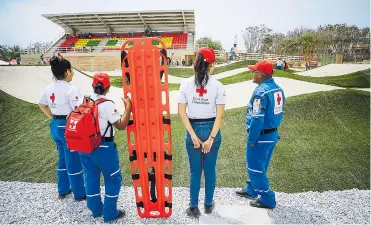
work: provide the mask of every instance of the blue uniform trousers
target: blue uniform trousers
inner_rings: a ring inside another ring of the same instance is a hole
[[[83,173],[80,157],[79,153],[72,150],[67,149],[67,146],[65,138],[65,132],[66,120],[60,119],[52,119],[50,123],[50,129],[51,135],[57,146],[58,152],[57,179],[58,177],[58,193],[62,195],[68,193],[71,187],[75,199],[79,199],[85,197],[85,191]]]
[[[89,154],[80,153],[85,176],[87,199],[87,206],[92,212],[95,218],[103,215],[104,222],[107,222],[116,219],[119,214],[117,207],[117,203],[120,191],[122,180],[118,155],[118,151],[114,142],[102,142],[99,147]],[[105,186],[105,192],[104,205],[101,200],[100,179],[100,175],[101,171],[103,175]]]

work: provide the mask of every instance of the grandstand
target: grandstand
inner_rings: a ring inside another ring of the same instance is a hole
[[[195,54],[199,46],[195,46],[195,16],[193,10],[174,10],[172,11],[155,11],[133,12],[68,13],[66,14],[46,14],[42,16],[63,28],[64,32],[52,45],[42,51],[45,59],[50,58],[53,54],[60,53],[71,61],[76,68],[84,70],[89,70],[93,71],[119,69],[120,65],[120,56],[119,52],[122,45],[127,39],[149,36],[160,38],[165,44],[169,55],[173,61],[177,61],[193,59]],[[21,56],[23,64],[36,64],[39,60],[40,53],[30,52],[24,52]],[[153,44],[161,47],[159,43],[154,42]]]

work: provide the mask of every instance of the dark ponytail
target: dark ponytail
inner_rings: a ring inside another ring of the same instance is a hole
[[[209,63],[205,61],[205,59],[202,54],[198,54],[196,58],[194,66],[195,76],[195,84],[197,87],[206,86],[208,82],[209,78],[208,69],[209,71]]]
[[[70,62],[68,60],[64,59],[59,59],[59,58],[55,56],[53,57],[52,57],[49,63],[50,63],[52,72],[54,76],[57,80],[61,80],[65,79],[67,70],[71,70],[72,67]]]
[[[94,92],[94,93],[99,95],[103,95],[106,90],[106,88],[105,90],[102,82],[97,82],[99,83],[95,86],[93,86]]]

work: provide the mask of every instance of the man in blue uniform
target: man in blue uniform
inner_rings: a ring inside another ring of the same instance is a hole
[[[254,91],[247,108],[246,119],[247,138],[246,155],[246,166],[249,179],[245,188],[235,193],[240,196],[255,200],[250,201],[250,205],[254,207],[267,208],[275,208],[276,205],[275,194],[270,188],[269,181],[267,177],[267,172],[274,149],[279,137],[277,130],[281,123],[284,112],[284,105],[285,99],[283,90],[277,85],[272,77],[273,73],[273,65],[267,61],[263,60],[254,65],[248,66],[253,72],[253,82],[259,85]]]

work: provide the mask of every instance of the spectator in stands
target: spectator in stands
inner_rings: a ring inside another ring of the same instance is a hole
[[[282,70],[283,60],[282,62],[281,58],[279,58],[276,63],[276,69],[278,70]]]
[[[185,66],[185,59],[182,59],[182,66]]]

